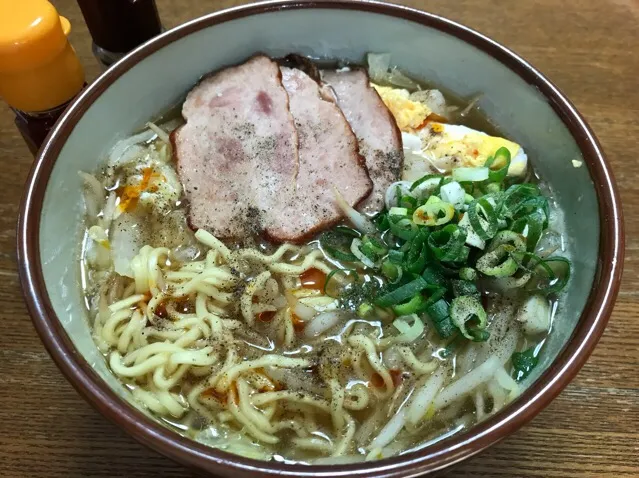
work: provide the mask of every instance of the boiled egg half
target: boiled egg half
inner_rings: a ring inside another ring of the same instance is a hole
[[[527,156],[522,147],[518,144],[501,137],[491,136],[483,132],[463,126],[436,122],[430,122],[416,133],[402,133],[402,137],[405,156],[403,179],[408,180],[414,180],[434,170],[443,173],[450,173],[454,168],[465,167],[472,168],[484,166],[487,159],[495,154],[499,148],[504,147],[509,150],[511,157],[511,163],[508,170],[508,176],[523,176],[527,170]]]

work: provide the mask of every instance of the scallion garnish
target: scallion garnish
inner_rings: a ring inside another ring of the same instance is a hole
[[[511,158],[510,151],[504,147],[500,147],[495,153],[495,155],[489,158],[484,165],[485,167],[489,168],[489,180],[495,183],[500,183],[506,178],[511,162]]]
[[[349,251],[350,244],[353,238],[359,237],[359,233],[353,229],[343,226],[339,226],[334,229],[321,235],[319,239],[319,242],[324,252],[334,259],[343,262],[357,262],[358,258]]]
[[[458,329],[454,325],[449,315],[449,305],[444,299],[440,299],[425,310],[439,336],[445,339],[453,336]]]
[[[323,289],[323,293],[330,296],[327,291],[329,283],[333,277],[337,274],[342,274],[347,275],[352,274],[356,282],[359,280],[359,276],[356,270],[352,269],[335,269],[330,271],[326,278],[325,283]]]
[[[428,238],[428,244],[435,257],[442,262],[460,262],[468,252],[464,252],[465,247],[466,234],[464,230],[453,224],[450,224],[441,229],[430,234]]]
[[[442,201],[436,201],[438,202],[427,203],[417,208],[414,212],[412,217],[414,223],[418,225],[435,226],[439,226],[449,222],[453,218],[455,211],[454,207],[452,204]],[[438,196],[430,196],[434,198]]]
[[[475,168],[463,167],[453,169],[452,174],[452,180],[459,182],[480,182],[489,179],[489,168],[485,167]]]
[[[496,234],[498,227],[498,218],[495,209],[487,197],[479,197],[469,204],[467,213],[469,216],[469,220],[472,227],[479,237],[483,240],[489,240]]]
[[[487,323],[487,315],[481,303],[477,297],[469,296],[461,296],[453,299],[450,308],[450,316],[453,323],[468,340],[479,341],[486,340],[485,335],[477,331],[481,330],[485,330]],[[467,328],[467,322],[471,322]]]
[[[409,301],[399,304],[392,306],[394,313],[398,316],[402,316],[412,314],[417,312],[423,308],[426,301],[423,296],[418,293],[413,296]]]
[[[495,277],[508,277],[513,275],[518,269],[518,263],[511,257],[511,253],[516,250],[513,246],[505,244],[501,244],[493,250],[485,254],[478,259],[476,265],[478,271],[488,276]]]
[[[382,263],[381,270],[383,276],[390,280],[391,284],[397,283],[401,279],[403,275],[403,270],[401,266],[392,262],[387,259]]]
[[[443,176],[442,175],[432,174],[428,174],[424,176],[415,181],[414,181],[409,190],[409,191],[413,191],[425,182],[432,179],[438,179],[440,183],[443,178]]]
[[[477,278],[477,274],[476,270],[470,267],[462,267],[461,269],[460,267],[459,275],[460,279],[467,281],[475,281]]]
[[[418,232],[417,227],[408,217],[400,217],[389,216],[389,224],[391,233],[401,239],[405,240],[409,240],[413,238]]]
[[[410,282],[399,287],[398,288],[379,297],[375,300],[375,304],[382,307],[387,307],[398,304],[411,298],[416,294],[427,288],[429,285],[420,275],[417,278]]]
[[[538,363],[538,357],[535,353],[535,347],[532,347],[522,352],[514,352],[511,359],[514,370],[513,377],[516,381],[521,381],[528,377],[534,368]]]
[[[426,175],[414,182],[407,191],[405,186],[396,185],[394,207],[374,218],[378,233],[363,235],[351,228],[335,228],[336,236],[321,237],[320,244],[327,254],[344,262],[360,262],[373,270],[379,279],[347,284],[339,300],[353,310],[365,303],[367,312],[374,306],[392,309],[396,316],[426,314],[440,337],[449,338],[454,336],[473,341],[486,341],[490,335],[487,326],[487,315],[481,301],[484,286],[491,283],[486,278],[498,278],[502,286],[509,289],[520,288],[542,295],[556,294],[566,286],[570,276],[570,262],[562,257],[541,258],[534,253],[541,236],[548,226],[549,204],[538,185],[528,183],[509,185],[508,170],[511,160],[508,148],[500,148],[479,168],[456,168],[451,177],[434,174]]]

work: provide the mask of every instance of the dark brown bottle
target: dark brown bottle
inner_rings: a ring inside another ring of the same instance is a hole
[[[133,49],[160,33],[162,28],[155,0],[77,0],[93,40],[93,53],[103,66],[107,68]]]
[[[49,133],[70,102],[70,101],[48,111],[36,112],[25,112],[12,108],[16,116],[14,121],[30,151],[35,156]]]

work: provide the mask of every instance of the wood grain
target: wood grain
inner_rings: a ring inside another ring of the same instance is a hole
[[[452,18],[485,33],[519,53],[551,78],[572,100],[594,128],[615,170],[626,215],[627,249],[623,287],[614,313],[604,336],[588,363],[570,386],[529,425],[486,452],[454,469],[449,476],[518,477],[639,477],[639,218],[633,208],[639,208],[639,170],[636,147],[639,136],[639,57],[636,52],[639,29],[639,2],[635,0],[545,0],[512,2],[508,0],[461,1],[439,0],[409,0],[402,3]],[[19,201],[32,158],[13,124],[13,117],[3,103],[0,107],[0,343],[0,477],[172,477],[195,476],[192,472],[141,446],[89,407],[63,378],[43,348],[31,324],[22,300],[17,274],[15,244],[15,224]],[[225,0],[157,0],[164,26],[170,27],[209,11],[246,2]],[[54,0],[57,9],[71,20],[74,29],[71,38],[91,80],[99,71],[90,49],[90,40],[75,0]]]

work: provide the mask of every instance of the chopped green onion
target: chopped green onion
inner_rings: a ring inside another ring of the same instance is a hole
[[[508,230],[504,230],[497,233],[492,240],[488,247],[487,252],[492,252],[500,246],[504,244],[509,244],[513,246],[515,250],[523,250],[526,248],[526,244],[524,240],[521,235],[516,232]]]
[[[388,214],[385,212],[383,212],[376,216],[374,220],[377,227],[379,231],[384,231],[388,230],[390,226],[388,218]]]
[[[434,289],[434,290],[430,297],[426,298],[420,293],[415,294],[411,299],[400,304],[392,306],[394,313],[399,316],[422,312],[426,310],[435,303],[441,299],[446,293],[446,289],[442,287]]]
[[[348,276],[348,274],[352,273],[356,281],[360,280],[356,270],[352,269],[334,269],[327,275],[323,289],[323,294],[330,296],[327,292],[327,288],[331,279],[338,273],[342,273]]]
[[[429,266],[423,271],[422,276],[429,284],[440,285],[446,285],[446,280],[444,276],[441,271],[434,265]]]
[[[434,232],[428,237],[428,244],[435,257],[441,261],[446,262],[454,262],[462,260],[465,254],[468,254],[468,249],[464,246],[466,238],[466,233],[455,224],[449,224],[442,229]]]
[[[490,182],[492,183],[488,183],[483,187],[483,191],[487,194],[494,194],[498,193],[502,191],[502,187],[500,183],[494,182]]]
[[[543,211],[545,218],[544,227],[547,227],[548,211],[548,200],[543,196],[537,196],[524,199],[518,203],[509,211],[512,218],[519,218],[532,213],[537,210]]]
[[[500,147],[495,153],[495,155],[489,158],[483,166],[490,168],[489,177],[490,181],[496,183],[500,183],[506,178],[511,162],[511,155],[509,150],[505,147]],[[490,169],[496,162],[497,169]]]
[[[478,298],[482,296],[481,295],[474,282],[465,280],[452,280],[451,283],[454,297],[466,296],[465,295],[474,297]]]
[[[363,243],[361,239],[357,238],[353,238],[350,249],[354,256],[356,256],[359,261],[367,267],[372,268],[376,267],[375,260],[375,256],[369,252],[370,256],[362,250]]]
[[[377,262],[379,259],[387,254],[388,250],[383,243],[371,236],[366,235],[361,238],[361,245],[359,249],[363,254],[373,262]]]
[[[428,245],[424,243],[421,248],[416,258],[411,262],[407,262],[406,267],[409,272],[416,274],[420,274],[423,270],[428,262],[429,258],[429,250]]]
[[[403,275],[403,270],[401,266],[397,264],[393,263],[387,259],[382,264],[381,271],[383,275],[391,281],[391,284],[397,283],[401,279]]]
[[[414,181],[409,190],[411,192],[426,181],[432,179],[439,179],[441,183],[441,181],[443,179],[443,175],[432,174],[428,174],[424,176],[415,181]]]
[[[360,282],[352,282],[343,287],[339,299],[339,304],[341,308],[356,311],[360,304],[367,302],[370,303],[378,294],[381,284],[375,280]]]
[[[407,209],[414,209],[417,205],[417,199],[413,197],[408,195],[405,195],[400,198],[399,202],[399,206],[401,207],[406,206]]]
[[[350,246],[351,238],[356,237],[360,237],[355,235],[357,232],[356,230],[343,226],[323,234],[319,238],[320,245],[324,252],[332,258],[342,262],[355,262],[359,259],[356,256],[344,250]]]
[[[459,253],[458,257],[452,262],[463,263],[467,261],[468,261],[470,251],[469,247],[463,246],[462,247],[459,252]],[[457,275],[454,272],[453,275]]]
[[[504,192],[499,209],[500,209],[503,215],[512,219],[517,219],[533,212],[539,208],[544,214],[543,228],[548,227],[549,211],[549,206],[548,201],[542,194],[538,186],[530,183],[525,183],[511,186]]]
[[[446,287],[438,287],[434,288],[428,287],[432,292],[425,302],[423,309],[420,309],[420,311],[424,310],[429,307],[433,304],[441,299],[446,295],[447,291]]]
[[[531,279],[532,273],[529,272],[522,268],[520,268],[513,276],[496,279],[494,279],[494,283],[497,287],[499,289],[503,290],[514,289],[522,287]]]
[[[524,380],[538,364],[539,358],[535,354],[535,347],[532,347],[522,352],[514,352],[511,359],[514,370],[513,377],[515,380],[520,381]]]
[[[526,233],[526,249],[530,252],[534,251],[543,231],[544,226],[543,226],[545,218],[543,211],[538,209],[533,212],[514,221],[512,225],[512,230],[519,233]]]
[[[411,313],[409,317],[400,317],[393,322],[394,327],[400,332],[400,335],[394,337],[394,341],[402,343],[410,343],[415,341],[423,334],[424,328],[424,324],[418,316]],[[407,323],[406,319],[412,319],[413,321],[412,326]]]
[[[440,189],[440,193],[442,200],[451,204],[458,210],[461,209],[464,203],[465,191],[457,181],[452,181],[447,184],[443,185]]]
[[[455,213],[454,205],[440,200],[436,202],[428,202],[424,205],[417,208],[413,214],[413,222],[418,225],[435,226],[439,226],[449,222],[453,217]],[[437,196],[431,196],[429,200]]]
[[[441,195],[441,188],[448,184],[449,184],[453,181],[452,177],[448,176],[442,179],[434,190],[433,194]]]
[[[404,252],[396,250],[391,249],[388,254],[388,260],[392,263],[397,265],[402,264],[404,257]]]
[[[513,246],[506,244],[501,244],[494,250],[487,253],[482,256],[477,260],[476,267],[478,271],[486,275],[496,277],[505,277],[512,276],[517,270],[519,266],[515,260],[511,257],[511,253],[515,250]]]
[[[408,210],[407,208],[399,207],[391,207],[390,211],[389,209],[389,214],[393,216],[407,216],[408,214]]]
[[[403,303],[392,306],[394,313],[398,316],[409,315],[418,312],[424,305],[426,301],[421,294],[417,293],[408,301]]]
[[[460,279],[468,281],[475,281],[477,278],[477,273],[473,268],[469,267],[462,267],[459,271],[459,275]]]
[[[429,285],[420,275],[416,279],[398,288],[379,297],[375,300],[375,304],[382,307],[387,307],[398,304],[407,300],[428,287]]]
[[[553,270],[555,277],[548,286],[543,291],[546,295],[559,293],[567,284],[570,278],[571,272],[571,262],[566,258],[558,256],[554,256],[545,260],[545,264]]]
[[[527,282],[527,290],[537,292],[546,295],[559,293],[567,284],[570,278],[571,272],[571,262],[566,258],[559,256],[554,256],[547,259],[543,259],[533,253],[525,252],[515,252],[511,255],[518,263],[518,265],[533,273],[536,278]]]
[[[393,216],[389,216],[389,220],[390,230],[393,235],[401,239],[408,240],[412,239],[418,232],[417,226],[407,217],[399,218]]]
[[[444,349],[439,349],[438,354],[439,358],[445,359],[451,356],[452,354],[462,342],[464,338],[461,334],[457,334],[446,346]]]
[[[469,326],[467,329],[468,333],[474,338],[471,339],[475,342],[483,342],[487,341],[490,337],[490,331],[473,326]]]
[[[445,339],[451,337],[455,332],[457,330],[449,315],[449,304],[443,299],[441,299],[436,302],[427,308],[426,312],[439,336]]]
[[[487,180],[489,177],[489,168],[485,167],[474,168],[462,167],[460,168],[456,168],[452,170],[452,180],[459,182],[478,182]]]
[[[487,323],[487,315],[481,303],[476,297],[468,296],[461,296],[452,300],[450,308],[450,316],[453,323],[461,331],[464,336],[470,340],[477,341],[482,341],[488,339],[484,334],[470,333],[466,326],[467,322],[472,321],[473,328],[479,330],[485,330]]]
[[[438,335],[447,340],[453,337],[480,342],[488,340],[487,315],[482,303],[480,280],[505,288],[524,288],[538,294],[555,294],[564,288],[570,277],[571,263],[562,257],[543,259],[533,253],[549,221],[549,204],[538,185],[528,183],[511,185],[516,179],[507,177],[511,154],[507,148],[499,148],[482,168],[456,168],[451,176],[427,175],[412,183],[408,192],[405,182],[397,182],[388,193],[395,192],[393,207],[375,217],[376,232],[367,231],[365,236],[352,228],[337,227],[333,236],[320,236],[321,249],[330,257],[378,269],[379,276],[359,282],[348,281],[339,288],[329,287],[332,291],[340,289],[339,304],[365,318],[381,308],[391,309],[396,316],[427,314]],[[402,335],[411,328],[411,321],[398,321],[396,327]],[[327,278],[327,285],[337,271],[332,271]]]
[[[360,318],[364,318],[371,314],[374,308],[370,303],[364,302],[358,306],[356,313]]]
[[[324,250],[328,255],[337,260],[343,262],[355,262],[359,259],[356,256],[350,253],[342,251],[338,249],[328,246],[324,246]]]
[[[426,243],[429,233],[425,228],[422,228],[410,242],[408,251],[407,251],[404,262],[404,266],[407,271],[417,274],[421,273],[425,267],[429,258],[429,250]]]
[[[466,212],[461,218],[458,223],[458,225],[466,234],[465,243],[470,246],[480,249],[484,249],[486,244],[484,240],[480,238],[473,228],[470,223],[470,215]]]
[[[492,204],[488,200],[485,196],[477,199],[475,199],[468,207],[467,215],[468,214],[470,223],[473,229],[482,240],[489,240],[496,234],[498,227],[498,219]]]
[[[361,237],[361,233],[355,229],[347,226],[339,225],[334,228],[334,232],[340,233],[346,236],[354,237],[358,238]]]

